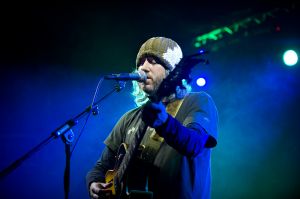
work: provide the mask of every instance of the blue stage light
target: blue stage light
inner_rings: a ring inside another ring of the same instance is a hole
[[[298,57],[297,53],[293,50],[289,50],[285,51],[283,55],[283,59],[284,63],[288,66],[293,66],[297,63],[298,59]]]
[[[206,81],[203,77],[199,77],[201,78],[198,78],[196,82],[198,86],[202,87],[206,85]]]

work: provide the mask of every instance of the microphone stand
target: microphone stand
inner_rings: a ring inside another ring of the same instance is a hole
[[[114,89],[109,92],[96,102],[77,115],[72,119],[69,120],[55,130],[45,139],[40,143],[26,153],[0,172],[0,180],[6,176],[14,170],[21,165],[22,161],[23,162],[49,143],[54,139],[61,137],[65,145],[66,163],[64,174],[64,187],[65,199],[69,199],[70,176],[70,169],[71,145],[75,138],[74,133],[72,129],[79,121],[81,119],[90,112],[94,115],[98,115],[99,111],[98,104],[110,95],[114,93],[114,92],[118,92],[122,90],[125,86],[125,81],[117,81],[117,84]]]

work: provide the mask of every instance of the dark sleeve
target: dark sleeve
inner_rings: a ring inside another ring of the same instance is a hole
[[[191,157],[195,157],[201,153],[204,148],[209,148],[214,147],[217,143],[217,126],[218,120],[217,111],[214,103],[208,95],[199,94],[194,96],[184,108],[188,108],[189,110],[187,115],[182,124],[176,119],[169,115],[167,121],[160,127],[156,129],[158,134],[162,136],[168,144],[174,148],[180,153],[187,156]]]
[[[100,157],[93,168],[87,173],[86,178],[86,184],[89,191],[89,187],[92,182],[105,182],[105,176],[106,172],[110,169],[113,169],[115,162],[115,154],[112,150],[107,147],[105,147]]]

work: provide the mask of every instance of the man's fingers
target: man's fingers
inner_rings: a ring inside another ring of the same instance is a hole
[[[104,189],[106,189],[112,187],[112,182],[108,183],[100,183],[100,186]]]
[[[91,193],[91,198],[94,199],[98,199],[99,198],[98,194]]]
[[[98,184],[95,183],[91,185],[91,189],[93,193],[98,193],[100,190],[100,186],[101,186],[99,182],[99,184],[97,183]]]
[[[93,182],[90,186],[90,197],[93,199],[97,199],[106,198],[111,195],[112,192],[111,191],[109,188],[112,187],[113,183],[112,182],[108,183]]]

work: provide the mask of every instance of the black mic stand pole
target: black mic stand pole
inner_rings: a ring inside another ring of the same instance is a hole
[[[72,129],[79,121],[82,118],[91,111],[93,115],[98,115],[99,111],[98,104],[103,100],[113,93],[121,91],[125,86],[125,81],[117,81],[118,84],[115,87],[115,88],[108,93],[99,100],[92,105],[87,107],[84,111],[79,114],[72,119],[69,120],[62,125],[50,134],[49,137],[44,140],[29,151],[0,172],[0,180],[6,176],[18,167],[27,159],[34,153],[38,151],[49,143],[54,139],[61,137],[63,142],[65,143],[66,165],[64,175],[64,185],[65,199],[68,199],[69,195],[70,179],[70,170],[71,144],[74,140],[75,137]]]

